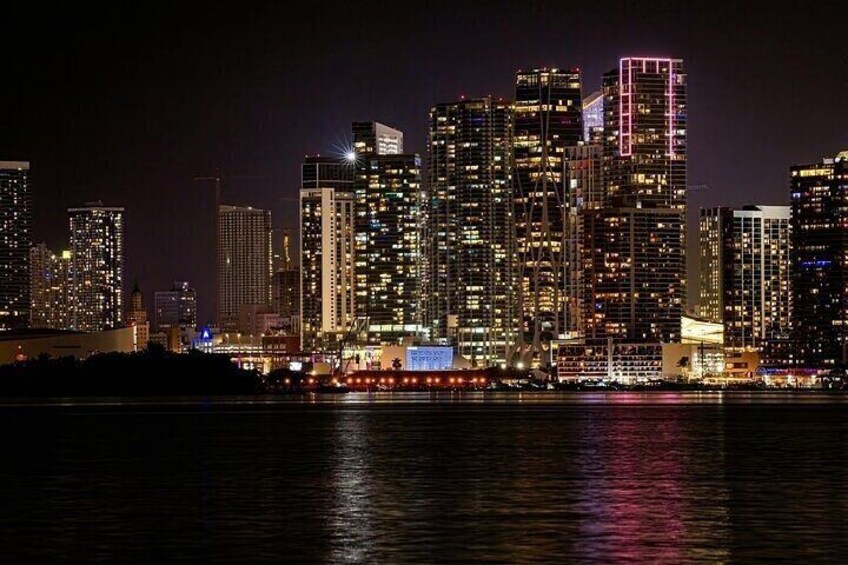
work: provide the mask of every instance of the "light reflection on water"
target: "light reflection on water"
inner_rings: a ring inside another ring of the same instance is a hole
[[[557,393],[359,394],[199,402],[195,399],[89,401],[68,406],[46,403],[8,403],[0,408],[0,436],[6,451],[0,475],[4,513],[0,514],[0,561],[90,560],[147,561],[175,558],[241,562],[257,559],[322,562],[432,562],[437,561],[659,563],[762,561],[837,561],[848,552],[848,496],[845,492],[848,431],[845,397],[823,394]]]

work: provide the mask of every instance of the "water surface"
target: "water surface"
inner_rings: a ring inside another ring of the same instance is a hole
[[[7,401],[0,406],[0,436],[5,452],[0,470],[0,561],[102,560],[148,562],[169,558],[214,561],[291,560],[315,562],[423,563],[435,561],[657,563],[718,562],[844,562],[848,551],[848,397],[813,393],[442,393],[380,393],[279,399]]]

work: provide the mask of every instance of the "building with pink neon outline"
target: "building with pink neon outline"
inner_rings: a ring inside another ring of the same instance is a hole
[[[681,59],[663,58],[626,57],[619,60],[619,66],[604,75],[603,86],[605,122],[604,137],[604,166],[607,192],[610,197],[623,196],[648,205],[685,209],[687,151],[686,142],[686,77]]]
[[[594,209],[588,208],[581,212],[582,283],[583,335],[587,342],[676,342],[680,340],[685,285],[686,101],[686,77],[681,59],[649,57],[625,57],[603,78],[604,122],[601,168],[603,205]]]

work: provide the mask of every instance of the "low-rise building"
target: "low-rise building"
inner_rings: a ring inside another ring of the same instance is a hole
[[[136,331],[135,327],[122,327],[92,333],[46,329],[35,329],[5,332],[0,333],[0,364],[4,364],[36,357],[45,354],[55,358],[71,356],[80,359],[85,358],[95,353],[118,352],[129,353],[135,351]]]

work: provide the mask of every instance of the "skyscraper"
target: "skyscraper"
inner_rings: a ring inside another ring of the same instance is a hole
[[[523,316],[522,329],[518,336],[521,355],[527,357],[530,352],[541,361],[541,352],[547,349],[550,342],[565,336],[567,325],[566,317],[572,297],[566,296],[565,269],[565,188],[563,180],[563,156],[566,148],[578,145],[583,139],[581,79],[579,70],[538,69],[525,72],[519,71],[516,76],[516,97],[514,109],[514,138],[513,142],[516,252],[519,297],[518,310]]]
[[[564,179],[565,185],[564,216],[564,244],[563,271],[565,295],[569,298],[564,316],[564,331],[569,338],[583,338],[583,331],[584,302],[583,297],[584,286],[583,249],[583,211],[604,207],[608,204],[602,181],[601,170],[601,158],[602,148],[598,145],[581,145],[566,148],[564,154]]]
[[[700,213],[700,316],[724,325],[725,347],[732,351],[762,350],[769,340],[786,339],[790,326],[791,299],[790,286],[790,208],[786,206],[746,206],[741,209],[720,208],[702,209]]]
[[[31,300],[31,326],[37,328],[71,329],[73,321],[73,313],[71,269],[71,250],[66,250],[59,254],[53,253],[43,242],[31,248],[30,254]]]
[[[28,324],[30,315],[30,286],[29,255],[32,244],[32,221],[31,198],[29,175],[30,163],[23,161],[0,161],[0,331],[15,328],[24,327]]]
[[[418,154],[403,154],[403,134],[397,130],[376,122],[354,122],[353,127],[354,148],[355,250],[355,303],[357,316],[368,318],[369,327],[367,339],[373,343],[391,343],[404,336],[422,332],[420,295],[423,255],[421,247],[422,212],[421,162]]]
[[[796,306],[792,311],[792,330],[802,361],[811,365],[830,365],[848,360],[846,345],[848,341],[848,271],[845,259],[848,254],[848,151],[843,151],[833,158],[826,158],[818,163],[792,166],[790,170],[792,247],[791,253],[793,302]]]
[[[300,197],[301,253],[301,332],[303,349],[307,351],[328,348],[347,332],[355,316],[354,261],[354,202],[352,193],[331,187],[301,189]]]
[[[301,189],[332,188],[342,192],[353,192],[353,180],[354,166],[351,161],[330,157],[314,156],[307,156],[301,167]]]
[[[218,276],[219,301],[218,323],[224,331],[234,331],[238,329],[240,311],[243,307],[270,306],[271,295],[272,245],[271,211],[248,207],[221,205],[219,209]]]
[[[629,196],[642,203],[684,210],[687,179],[687,129],[686,78],[682,59],[626,57],[620,60],[618,67],[605,74],[603,80],[604,112],[604,171],[606,182],[606,190],[610,197]]]
[[[176,327],[193,329],[197,327],[197,296],[195,290],[188,281],[174,281],[170,290],[166,291],[157,291],[154,295],[156,331],[161,332],[168,328]]]
[[[602,91],[596,91],[584,98],[582,104],[583,128],[583,139],[588,144],[601,144],[603,139],[604,111],[603,103],[604,99]]]
[[[513,308],[513,242],[510,227],[512,220],[510,158],[512,135],[512,109],[510,103],[495,101],[488,97],[435,105],[430,111],[429,130],[429,175],[426,222],[427,273],[422,273],[425,282],[426,320],[432,338],[446,340],[458,346],[459,353],[476,363],[489,364],[506,360],[507,347],[513,345],[516,321]]]
[[[604,210],[585,215],[595,233],[583,234],[588,256],[584,288],[587,292],[584,305],[586,337],[611,337],[616,340],[643,341],[675,341],[680,339],[681,315],[686,286],[685,268],[686,122],[686,77],[681,59],[626,57],[603,78],[604,118],[602,167]],[[620,247],[621,257],[610,253],[615,247]]]
[[[73,309],[73,328],[82,331],[98,331],[121,327],[124,319],[123,303],[124,245],[124,209],[117,207],[104,207],[102,202],[92,202],[83,207],[68,209],[70,229],[72,295]]]
[[[585,210],[582,214],[583,225],[584,313],[584,333],[588,342],[604,341],[610,338],[617,342],[680,342],[682,306],[681,283],[685,267],[682,249],[682,213],[670,208],[645,208],[621,206]]]
[[[293,332],[299,324],[300,314],[300,267],[295,265],[291,257],[291,235],[289,230],[284,230],[281,249],[281,260],[272,282],[273,287],[272,298],[272,310],[285,321]]]
[[[378,122],[354,122],[352,126],[353,142],[353,150],[357,157],[361,158],[365,156],[402,154],[404,148],[402,132]]]

